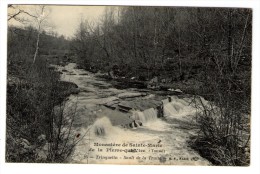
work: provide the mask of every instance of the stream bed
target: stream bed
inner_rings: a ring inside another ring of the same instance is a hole
[[[73,125],[73,131],[81,138],[69,160],[70,163],[105,164],[130,164],[153,165],[211,165],[210,162],[200,156],[197,152],[190,148],[188,142],[191,136],[197,135],[198,130],[194,118],[197,109],[191,103],[191,99],[187,97],[169,96],[171,97],[159,96],[149,92],[133,88],[123,89],[117,89],[108,82],[98,77],[94,74],[81,69],[76,69],[76,64],[71,63],[63,67],[60,66],[56,68],[62,73],[61,80],[76,83],[79,89],[79,94],[69,96],[66,106],[65,111],[74,106],[75,110],[75,117]],[[158,119],[158,107],[161,107],[163,116]]]

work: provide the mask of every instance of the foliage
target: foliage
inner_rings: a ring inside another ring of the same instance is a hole
[[[53,109],[55,105],[61,104],[67,89],[62,88],[57,74],[46,65],[44,61],[54,62],[61,65],[70,58],[76,56],[72,61],[76,61],[79,67],[94,72],[100,71],[108,72],[116,77],[123,77],[126,82],[130,79],[136,79],[140,81],[146,81],[158,76],[158,81],[165,84],[168,90],[168,85],[188,86],[186,91],[196,96],[203,96],[210,104],[206,104],[200,100],[195,99],[198,110],[197,120],[200,131],[191,144],[201,155],[217,165],[236,165],[240,166],[249,164],[250,127],[249,123],[251,95],[251,64],[252,32],[252,13],[251,9],[227,8],[146,7],[107,7],[101,20],[95,23],[91,23],[82,18],[75,36],[71,41],[67,41],[64,37],[44,32],[40,35],[39,51],[40,59],[32,66],[33,55],[36,49],[37,31],[32,27],[22,28],[9,27],[8,38],[8,78],[18,79],[18,83],[8,86],[7,128],[7,161],[19,161],[28,162],[33,159],[37,158],[33,150],[29,150],[22,154],[18,154],[15,150],[20,148],[14,142],[18,139],[25,139],[36,146],[36,140],[41,134],[45,134],[49,143],[49,154],[48,161],[62,161],[70,152],[75,142],[68,146],[66,138],[60,129],[65,123],[58,121],[64,118],[62,114],[55,115]],[[68,147],[66,152],[59,149],[64,146]],[[194,86],[190,85],[193,80],[198,85]],[[57,125],[59,131],[54,131]]]
[[[116,66],[118,76],[123,76],[129,79],[133,77],[144,80],[148,80],[157,76],[161,82],[179,86],[180,82],[187,86],[192,80],[201,86],[190,86],[182,91],[201,96],[210,101],[210,105],[208,106],[197,100],[198,113],[197,120],[200,132],[192,144],[193,148],[199,151],[201,155],[218,165],[249,165],[249,156],[248,151],[250,139],[248,135],[250,131],[249,124],[251,85],[252,10],[248,9],[211,8],[161,7],[108,7],[99,23],[92,24],[88,21],[81,20],[78,30],[73,41],[74,50],[78,57],[78,62],[83,68],[107,71],[111,71]]]
[[[105,11],[104,15],[100,21],[93,24],[88,21],[82,19],[74,39],[71,43],[72,49],[78,57],[78,61],[81,66],[88,70],[93,69],[106,71],[110,71],[114,65],[120,65],[118,70],[123,71],[128,68],[128,73],[122,73],[121,76],[133,77],[137,77],[143,76],[147,79],[151,79],[155,76],[162,77],[159,79],[164,79],[168,78],[170,82],[187,80],[198,76],[202,76],[202,66],[209,66],[208,69],[212,67],[217,66],[225,59],[225,63],[229,63],[230,69],[236,68],[245,64],[250,65],[251,59],[251,14],[249,9],[208,8],[160,7],[108,7]],[[245,26],[246,20],[248,24]]]
[[[65,100],[71,93],[76,91],[77,85],[67,82],[60,82],[60,74],[47,62],[56,63],[56,60],[52,60],[53,57],[60,57],[63,62],[67,47],[64,37],[53,36],[43,32],[41,35],[41,42],[39,42],[39,56],[33,64],[33,56],[35,49],[35,45],[37,38],[37,31],[32,27],[21,28],[13,27],[9,27],[8,36],[8,73],[7,78],[8,82],[7,91],[7,118],[6,123],[7,127],[6,134],[6,162],[64,162],[73,150],[79,139],[75,139],[75,135],[71,130],[76,111],[76,106],[64,111]],[[51,52],[52,51],[48,61],[45,54]],[[61,56],[58,52],[62,52]]]

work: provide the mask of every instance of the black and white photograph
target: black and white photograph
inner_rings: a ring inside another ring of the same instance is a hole
[[[132,5],[29,4],[7,3],[6,59],[6,67],[5,139],[1,138],[5,145],[4,158],[6,164],[44,164],[68,164],[127,165],[186,166],[216,166],[249,167],[252,163],[252,103],[253,25],[253,8],[243,7],[167,6]]]

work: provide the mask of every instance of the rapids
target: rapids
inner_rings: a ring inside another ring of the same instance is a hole
[[[118,103],[121,101],[130,100],[134,101],[135,98],[122,99],[118,98],[125,93],[139,93],[138,89],[126,89],[120,90],[113,87],[110,83],[98,78],[93,74],[80,69],[75,69],[76,64],[71,63],[64,67],[57,67],[60,72],[63,72],[61,80],[73,82],[78,85],[80,91],[78,95],[70,95],[64,111],[68,112],[72,106],[76,106],[76,112],[73,127],[73,132],[81,135],[82,140],[79,142],[69,160],[70,163],[107,164],[154,164],[177,165],[210,165],[210,163],[196,152],[190,148],[187,142],[192,135],[196,135],[197,131],[195,122],[193,122],[193,118],[196,113],[196,109],[192,106],[189,98],[179,98],[175,96],[171,96],[171,103],[168,99],[162,100],[164,117],[162,118],[157,118],[157,109],[153,108],[149,108],[144,110],[131,110],[125,113],[105,107],[104,104],[109,102]],[[136,95],[136,98],[142,99],[142,96]],[[131,125],[130,127],[125,127],[126,124]]]

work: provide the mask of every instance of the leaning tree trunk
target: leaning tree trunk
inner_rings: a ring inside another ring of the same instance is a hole
[[[33,65],[35,62],[36,58],[38,54],[39,47],[40,33],[40,26],[39,24],[37,38],[36,47],[33,60]]]

